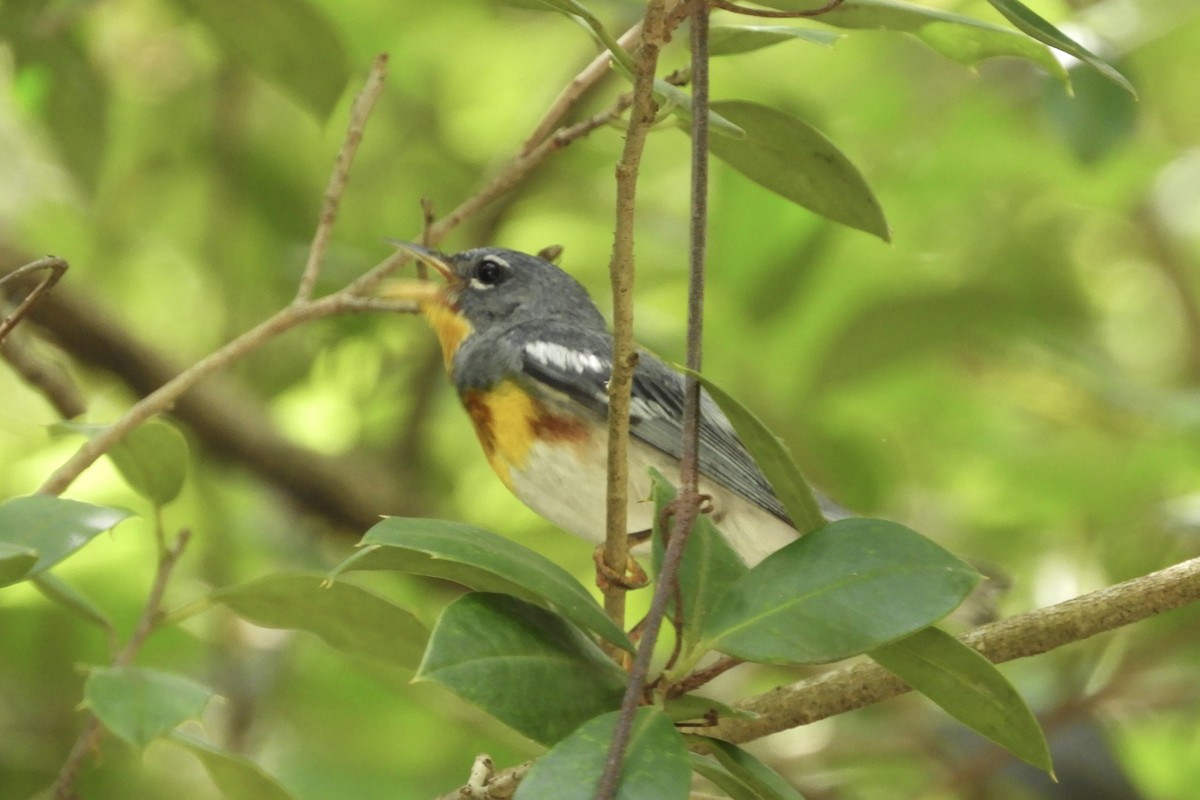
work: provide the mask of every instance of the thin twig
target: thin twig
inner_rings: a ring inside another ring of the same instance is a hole
[[[63,419],[71,419],[84,413],[87,407],[82,395],[69,374],[60,365],[39,359],[30,349],[33,337],[22,336],[26,331],[9,331],[9,337],[0,343],[0,358],[7,362],[23,381],[37,390],[54,408]]]
[[[745,662],[741,659],[727,656],[723,656],[708,666],[693,672],[677,683],[669,687],[666,697],[671,698],[680,696],[703,686],[731,669]]]
[[[346,133],[336,158],[323,200],[321,212],[294,302],[301,303],[308,301],[312,297],[348,180],[351,167],[371,112],[383,89],[386,78],[388,56],[380,53],[373,63],[364,86],[355,99],[351,107]]]
[[[37,271],[47,271],[47,273],[12,312],[0,322],[0,343],[7,335],[20,321],[41,296],[50,290],[59,280],[68,268],[68,264],[63,258],[48,256],[20,267],[0,277],[0,284]]]
[[[825,5],[815,9],[798,11],[794,10],[789,11],[762,9],[743,6],[734,3],[729,0],[710,0],[713,7],[743,15],[767,18],[810,18],[825,14],[835,9],[842,4],[843,0],[829,0]]]

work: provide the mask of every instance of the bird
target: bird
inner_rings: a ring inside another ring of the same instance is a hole
[[[583,285],[558,266],[539,256],[497,247],[481,247],[450,254],[395,240],[394,244],[434,270],[444,280],[393,280],[376,292],[382,298],[414,302],[437,335],[448,375],[495,474],[520,501],[557,527],[593,542],[603,542],[606,529],[606,491],[608,384],[612,369],[613,340],[605,319]],[[699,493],[708,497],[709,515],[734,551],[751,567],[800,536],[792,520],[724,413],[705,391],[699,405]],[[628,529],[634,533],[652,528],[650,467],[667,476],[678,475],[683,437],[684,376],[653,353],[640,348],[632,380],[630,416]]]

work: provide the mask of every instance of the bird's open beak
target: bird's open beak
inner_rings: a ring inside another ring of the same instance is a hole
[[[389,281],[382,284],[375,294],[382,299],[410,301],[420,304],[431,301],[445,298],[448,289],[452,291],[460,286],[463,282],[461,278],[455,274],[451,266],[442,255],[428,248],[412,243],[395,240],[388,240],[395,246],[411,255],[420,262],[436,270],[445,280],[446,285],[431,281],[406,279]]]

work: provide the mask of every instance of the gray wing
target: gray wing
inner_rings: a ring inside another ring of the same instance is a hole
[[[608,417],[607,383],[611,373],[612,338],[605,332],[586,330],[564,323],[541,321],[511,328],[504,338],[521,353],[522,370],[535,384],[547,385],[602,417]],[[700,428],[700,470],[707,478],[731,489],[790,525],[787,513],[723,413],[707,393],[702,393]],[[651,353],[641,350],[633,381],[631,404],[631,435],[675,458],[681,457],[684,378]]]

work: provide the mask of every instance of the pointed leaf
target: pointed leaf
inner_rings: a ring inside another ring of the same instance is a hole
[[[107,667],[90,670],[84,688],[84,699],[87,706],[110,731],[137,748],[143,748],[153,740],[167,733],[186,720],[199,717],[213,696],[210,689],[181,676],[135,667]]]
[[[43,572],[81,548],[98,534],[113,527],[132,514],[128,510],[98,506],[48,495],[32,495],[10,499],[0,504],[0,541],[34,550],[39,554],[38,560],[28,574],[32,576]]]
[[[681,737],[667,717],[657,708],[643,707],[636,711],[615,800],[684,800],[689,796],[691,769],[690,762]],[[588,721],[536,762],[517,790],[514,800],[592,800],[605,763],[619,712],[612,712]]]
[[[744,137],[713,136],[708,140],[711,152],[753,181],[789,200],[829,219],[872,234],[888,242],[890,234],[880,205],[858,170],[838,148],[822,134],[801,120],[776,109],[745,101],[724,101],[711,103],[711,109],[744,131]]]
[[[689,755],[694,771],[711,782],[734,800],[764,800],[763,796],[731,773],[713,759],[691,751]]]
[[[214,783],[225,797],[231,800],[292,800],[292,796],[273,778],[247,758],[221,749],[209,743],[192,736],[177,731],[170,734],[169,740],[193,755],[199,760]]]
[[[759,49],[783,42],[799,40],[823,46],[833,46],[842,35],[822,30],[792,26],[738,25],[712,25],[709,31],[709,55],[713,57],[743,53]]]
[[[712,738],[698,736],[694,738],[702,740],[715,758],[727,771],[764,800],[804,800],[801,794],[783,778],[748,752],[728,742]]]
[[[115,640],[116,634],[115,627],[106,613],[89,597],[51,572],[44,572],[32,578],[33,585],[45,596],[74,613],[82,619],[103,629],[109,636],[111,641]]]
[[[151,419],[134,429],[109,450],[107,454],[125,480],[134,491],[157,506],[163,506],[176,498],[182,489],[187,474],[188,450],[186,439],[176,427],[160,419]]]
[[[441,520],[394,517],[384,519],[365,534],[361,543],[369,546],[349,558],[333,570],[331,577],[350,570],[393,570],[451,580],[477,590],[510,594],[542,606],[595,633],[610,642],[632,652],[633,646],[583,586],[565,570],[543,556],[508,539],[469,525]]]
[[[1120,72],[1076,42],[1018,0],[988,0],[988,2],[1018,29],[1033,38],[1072,56],[1087,64],[1136,98],[1137,93],[1133,86]]]
[[[697,518],[687,544],[677,578],[683,603],[683,655],[685,662],[705,617],[729,587],[750,570],[706,515],[701,514]],[[653,521],[653,567],[656,578],[660,571],[664,548],[664,536],[660,524],[664,508],[677,497],[677,489],[660,473],[651,467],[650,472],[652,484],[651,496],[655,509]],[[672,602],[671,618],[675,619],[675,608]]]
[[[320,575],[298,574],[277,574],[220,590],[212,594],[212,599],[223,604],[251,622],[262,627],[301,630],[314,633],[331,646],[349,655],[385,662],[408,671],[414,670],[419,662],[429,632],[410,612],[367,590],[342,582],[329,583]]]
[[[553,744],[590,717],[618,707],[624,692],[626,676],[586,634],[562,618],[542,608],[508,595],[475,592],[458,598],[443,611],[430,638],[429,645],[415,680],[429,680],[440,684],[525,735],[544,744]]]
[[[7,586],[25,579],[38,560],[38,555],[36,551],[26,546],[0,541],[0,587]]]
[[[726,392],[703,375],[693,373],[725,414],[784,506],[791,520],[802,535],[826,525],[826,520],[809,486],[793,460],[784,443],[768,429],[761,420]]]
[[[878,662],[941,707],[952,716],[1034,766],[1052,773],[1052,765],[1047,743],[1040,725],[1018,692],[986,657],[940,629],[930,627],[873,651],[869,654]]]
[[[1036,63],[1065,85],[1069,85],[1068,73],[1047,47],[1023,34],[1003,26],[936,8],[895,0],[846,0],[838,7],[813,19],[819,23],[847,29],[885,29],[903,32],[915,37],[940,54],[967,65],[972,65],[989,58],[1001,56],[1019,57]],[[785,10],[812,9],[811,0],[764,0],[763,4]]]
[[[175,0],[176,4],[194,16],[208,31],[216,43],[233,59],[243,63],[267,80],[275,84],[321,120],[327,119],[349,81],[347,54],[337,29],[324,11],[304,0],[241,0],[235,4],[219,0]]]
[[[974,569],[921,535],[897,523],[875,519],[853,518],[836,521],[772,554],[731,587],[705,621],[703,646],[749,660],[766,663],[823,663],[866,652],[925,627],[949,613],[965,598],[980,578]]]

